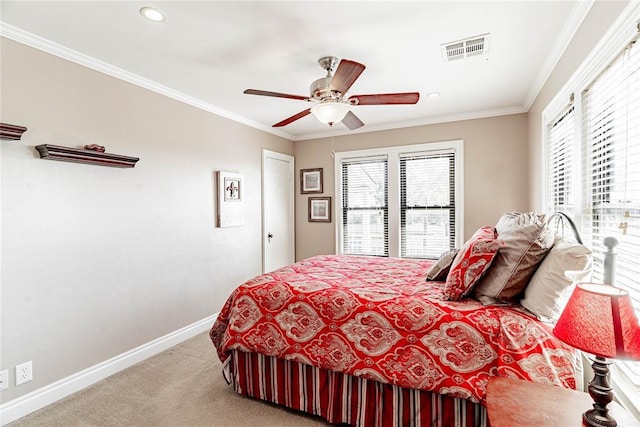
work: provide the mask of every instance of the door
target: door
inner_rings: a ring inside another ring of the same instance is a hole
[[[262,177],[263,197],[263,272],[269,272],[286,265],[292,264],[295,260],[295,248],[294,231],[295,227],[294,208],[294,158],[291,156],[263,149],[263,173]]]

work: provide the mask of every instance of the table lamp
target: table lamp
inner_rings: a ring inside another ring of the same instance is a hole
[[[587,283],[580,283],[575,288],[553,331],[556,337],[573,347],[594,355],[595,359],[592,365],[594,376],[588,387],[589,394],[594,401],[593,408],[583,414],[584,425],[598,427],[614,427],[618,425],[608,412],[607,406],[613,399],[613,393],[609,381],[609,362],[604,358],[612,358],[632,360],[640,360],[640,328],[628,292],[610,285]]]

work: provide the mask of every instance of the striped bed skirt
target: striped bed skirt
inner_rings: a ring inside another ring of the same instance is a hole
[[[330,423],[364,427],[428,426],[435,427],[482,427],[489,426],[486,408],[470,401],[420,390],[409,389],[327,370],[300,363],[254,353],[233,351],[224,368],[225,375],[237,393],[322,417]]]

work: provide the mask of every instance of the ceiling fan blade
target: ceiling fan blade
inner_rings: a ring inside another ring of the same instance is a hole
[[[351,130],[354,130],[363,126],[365,124],[351,111],[349,111],[343,119],[342,122],[345,126]]]
[[[273,125],[272,127],[282,127],[287,125],[293,122],[310,114],[311,113],[311,109],[310,108],[305,110],[279,122]]]
[[[364,65],[354,61],[343,59],[339,64],[337,70],[336,70],[329,86],[330,90],[339,92],[344,95],[360,75],[366,67]]]
[[[362,95],[355,95],[350,97],[348,101],[357,100],[354,105],[376,105],[399,104],[416,104],[419,99],[419,92],[409,92],[407,93],[374,94]]]
[[[267,91],[252,89],[247,89],[242,93],[246,94],[266,96],[301,100],[308,100],[308,97],[304,96],[288,94],[276,92]]]

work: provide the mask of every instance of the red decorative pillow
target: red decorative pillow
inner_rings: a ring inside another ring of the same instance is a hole
[[[486,226],[481,228],[466,242],[453,261],[446,282],[444,293],[447,298],[454,301],[458,301],[471,291],[473,287],[487,270],[490,266],[502,242],[497,239],[498,235],[496,229],[490,226]]]

